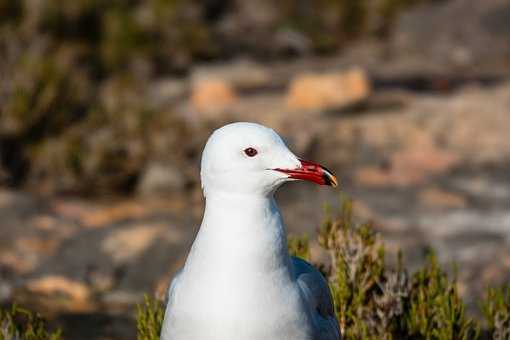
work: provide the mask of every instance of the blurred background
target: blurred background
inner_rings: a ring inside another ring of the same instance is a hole
[[[339,177],[343,194],[354,198],[354,214],[360,221],[372,220],[391,253],[403,248],[406,264],[412,268],[422,263],[427,248],[435,248],[441,261],[457,271],[461,293],[472,308],[487,285],[498,286],[510,279],[510,3],[506,0],[283,0],[279,1],[219,0],[0,0],[0,304],[7,305],[15,301],[38,311],[60,326],[69,339],[134,339],[134,306],[147,293],[163,297],[172,274],[181,266],[201,220],[203,201],[199,180],[199,158],[206,139],[214,129],[232,121],[253,121],[268,125],[281,134],[295,153],[328,166]],[[289,232],[313,236],[324,215],[324,205],[338,206],[340,192],[304,183],[288,185],[277,194]]]

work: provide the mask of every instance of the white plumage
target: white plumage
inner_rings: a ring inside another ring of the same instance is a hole
[[[286,233],[273,194],[280,185],[290,180],[305,179],[321,184],[336,185],[336,180],[330,172],[318,165],[298,159],[273,130],[254,123],[233,123],[216,130],[209,139],[202,155],[201,176],[206,202],[206,206],[202,223],[184,266],[174,279],[170,287],[161,340],[340,340],[340,335],[327,282],[315,268],[304,260],[289,256],[287,248]]]

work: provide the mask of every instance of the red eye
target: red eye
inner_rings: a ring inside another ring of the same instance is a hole
[[[251,147],[244,149],[245,154],[250,157],[253,157],[258,154],[257,150]]]

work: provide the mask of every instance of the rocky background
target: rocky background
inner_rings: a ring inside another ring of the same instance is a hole
[[[288,185],[277,194],[289,232],[313,234],[324,216],[324,204],[337,205],[341,194],[354,198],[356,218],[373,221],[390,251],[404,250],[406,264],[412,267],[422,263],[426,249],[435,248],[441,260],[457,273],[461,291],[471,308],[488,285],[497,286],[510,280],[510,4],[505,0],[442,0],[216,1],[152,0],[112,1],[2,0],[0,10],[0,304],[19,302],[44,314],[71,339],[133,339],[135,305],[147,293],[163,297],[170,279],[184,260],[201,218],[203,201],[198,180],[200,152],[211,130],[231,121],[256,121],[276,129],[298,155],[324,163],[340,177],[341,192],[302,183]]]

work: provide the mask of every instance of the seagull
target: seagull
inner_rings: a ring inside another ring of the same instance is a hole
[[[183,267],[175,277],[170,285],[161,336],[161,340],[339,340],[340,333],[334,310],[331,294],[327,282],[320,272],[305,260],[289,255],[285,228],[274,197],[275,191],[286,182],[300,180],[310,181],[322,185],[337,186],[337,178],[323,166],[296,157],[288,148],[279,135],[269,128],[255,123],[239,122],[226,125],[214,131],[207,141],[201,160],[201,181],[205,199],[205,210],[200,228]]]

